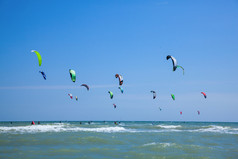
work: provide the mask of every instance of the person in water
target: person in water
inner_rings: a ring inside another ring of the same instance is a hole
[[[38,121],[38,124],[40,124],[40,121]]]
[[[31,125],[35,125],[35,122],[33,121],[32,120]]]

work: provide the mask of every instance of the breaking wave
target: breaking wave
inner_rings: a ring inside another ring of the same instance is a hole
[[[133,124],[129,126],[123,124],[116,126],[104,124],[105,125],[98,125],[100,124],[92,125],[81,125],[66,123],[53,123],[49,124],[34,125],[16,126],[0,126],[0,133],[11,133],[15,134],[34,133],[56,132],[88,132],[109,133],[116,133],[120,132],[135,133],[154,133],[181,132],[202,133],[215,133],[234,134],[238,134],[238,129],[237,127],[233,127],[216,125],[199,126],[177,125],[168,125],[164,124],[151,126],[141,125],[133,126]]]
[[[36,125],[24,126],[20,126],[8,127],[0,126],[0,133],[31,133],[50,132],[100,132],[109,133],[118,132],[122,132],[126,131],[126,129],[122,127],[106,127],[92,128],[78,127],[72,126],[69,124],[47,124],[45,125]]]
[[[163,143],[151,142],[153,143],[148,143],[141,146],[145,146],[144,147],[157,145],[164,148],[166,147],[173,146],[176,144],[174,143]]]
[[[157,127],[167,129],[172,129],[181,128],[181,125],[157,125]]]
[[[226,126],[208,125],[210,126],[203,126],[200,128],[196,130],[189,130],[189,132],[208,132],[219,133],[234,134],[238,134],[238,128],[234,128]]]

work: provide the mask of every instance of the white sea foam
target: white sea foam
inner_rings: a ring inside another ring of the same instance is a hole
[[[20,126],[8,127],[0,126],[0,133],[31,133],[50,132],[86,132],[84,131],[91,132],[103,132],[107,133],[118,132],[125,132],[126,130],[125,128],[121,127],[104,127],[94,128],[76,127],[69,124],[46,124],[44,125],[36,125],[24,126]]]
[[[206,132],[221,133],[234,134],[238,134],[238,128],[234,128],[226,126],[210,125],[208,126],[203,126],[202,128],[195,130],[189,130],[189,132]]]
[[[72,129],[68,128],[67,130],[70,131],[82,131],[97,132],[103,132],[107,133],[118,132],[125,132],[126,130],[125,128],[121,127],[102,127],[100,128],[70,128]]]
[[[163,147],[167,147],[175,145],[174,143],[161,143],[159,144]]]
[[[158,125],[156,126],[162,128],[167,129],[172,129],[181,128],[181,125]]]
[[[167,147],[175,145],[174,143],[161,143],[151,142],[153,143],[148,143],[141,146],[146,146],[144,147],[149,146],[158,145],[164,148]]]
[[[83,126],[77,126],[66,123],[56,123],[54,124],[46,124],[38,125],[18,126],[9,126],[11,127],[4,126],[0,126],[0,133],[18,133],[22,134],[27,133],[35,133],[54,132],[93,132],[110,133],[119,132],[138,133],[154,133],[173,132],[179,131],[181,130],[171,129],[152,130],[142,129],[135,129],[125,128],[121,126],[117,126],[113,127],[114,126],[108,127],[105,126],[101,127],[90,127],[90,125],[87,125],[87,127]]]
[[[156,125],[161,129],[147,129],[143,127],[138,128],[134,128],[124,127],[122,125],[118,126],[104,126],[100,127],[98,126],[96,127],[91,125],[87,125],[77,126],[73,124],[67,123],[52,123],[50,124],[33,125],[23,126],[0,126],[0,133],[21,133],[19,134],[28,133],[34,133],[55,132],[89,132],[110,133],[122,132],[133,133],[154,133],[175,132],[182,132],[180,131],[189,132],[199,132],[203,133],[204,132],[219,133],[234,134],[238,134],[238,128],[235,128],[227,126],[223,126],[213,125],[198,127],[198,129],[192,130],[188,128],[189,129],[178,129],[182,127],[181,125]]]
[[[156,145],[156,142],[151,142],[153,143],[148,143],[141,146],[149,146]]]

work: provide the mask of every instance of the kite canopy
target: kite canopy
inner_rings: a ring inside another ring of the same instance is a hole
[[[117,87],[120,89],[121,93],[125,92],[124,91],[122,87]]]
[[[152,90],[152,91],[149,92],[153,93],[153,99],[157,98],[156,97],[156,92]]]
[[[175,58],[173,56],[169,55],[166,57],[167,60],[171,58],[173,65],[173,71],[175,71],[177,67],[177,62]]]
[[[116,104],[113,104],[114,108],[116,108]]]
[[[44,72],[43,71],[39,71],[39,74],[40,72],[45,80],[46,80],[46,76]]]
[[[207,95],[203,92],[200,93],[204,95],[204,98],[207,98]]]
[[[68,95],[69,95],[71,99],[73,99],[73,95],[69,93]]]
[[[76,101],[78,101],[78,97],[77,96],[75,97]]]
[[[122,75],[116,74],[115,77],[119,79],[119,85],[121,86],[123,83],[123,79]]]
[[[69,70],[70,76],[72,81],[75,82],[76,80],[76,74],[74,70],[70,69]]]
[[[182,111],[180,111],[180,115],[182,115]]]
[[[86,87],[86,88],[89,92],[89,86],[86,84],[84,84],[80,85]]]
[[[197,111],[198,115],[200,115],[200,111],[199,110]]]
[[[175,95],[173,94],[171,94],[172,99],[175,100]]]
[[[110,98],[112,99],[113,97],[113,93],[110,91],[107,92],[110,94]]]
[[[39,66],[41,66],[42,62],[42,60],[41,56],[39,52],[35,50],[30,51],[33,52],[37,55],[37,57],[39,62]]]

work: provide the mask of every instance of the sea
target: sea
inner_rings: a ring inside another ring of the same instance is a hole
[[[238,123],[216,122],[179,122],[139,121],[122,121],[118,122],[110,121],[42,121],[35,121],[36,125],[31,125],[30,121],[26,122],[0,122],[0,159],[6,159],[10,158],[19,159],[31,159],[44,158],[57,159],[64,158],[68,159],[80,158],[84,159],[93,158],[112,158],[159,159],[220,159],[238,159]]]

